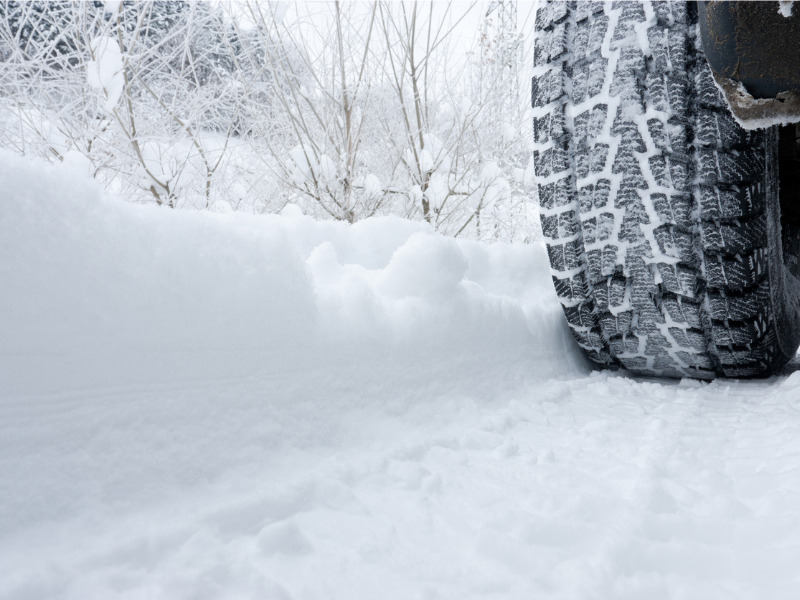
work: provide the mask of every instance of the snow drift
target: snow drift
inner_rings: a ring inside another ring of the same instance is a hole
[[[106,198],[93,183],[69,169],[33,163],[6,153],[0,156],[0,182],[6,198],[0,206],[0,271],[5,293],[0,298],[4,334],[0,340],[5,393],[81,386],[89,382],[190,377],[198,373],[252,372],[261,365],[296,364],[301,359],[312,363],[332,353],[355,364],[400,352],[431,358],[454,352],[468,360],[498,360],[503,352],[530,352],[564,373],[563,351],[568,347],[547,272],[546,258],[539,247],[462,243],[434,234],[426,225],[394,218],[371,219],[351,227],[341,223],[313,221],[290,207],[282,217],[171,211],[150,206],[135,206]]]

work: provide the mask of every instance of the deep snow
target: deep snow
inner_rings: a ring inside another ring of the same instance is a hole
[[[395,219],[372,219],[353,226],[311,220],[288,209],[283,216],[216,215],[130,205],[105,196],[75,169],[50,167],[0,152],[0,442],[0,598],[333,598],[337,599],[480,598],[795,598],[800,587],[800,377],[791,364],[783,376],[756,382],[645,381],[617,373],[594,373],[576,352],[562,319],[541,245],[481,245],[437,236],[421,224]]]

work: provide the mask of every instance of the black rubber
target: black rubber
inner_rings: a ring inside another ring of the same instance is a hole
[[[748,131],[739,127],[730,115],[699,48],[696,10],[693,2],[556,2],[543,4],[537,15],[532,95],[534,119],[534,160],[542,227],[549,254],[554,284],[576,340],[594,362],[647,375],[702,378],[763,376],[774,372],[794,356],[800,341],[800,282],[786,264],[797,264],[797,256],[783,257],[795,244],[782,245],[782,239],[798,239],[792,223],[781,224],[778,185],[778,130]]]

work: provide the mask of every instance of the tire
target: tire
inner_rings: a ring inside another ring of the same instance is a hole
[[[537,12],[532,90],[535,170],[543,236],[547,245],[554,285],[575,339],[591,360],[602,366],[621,367],[642,375],[702,378],[764,376],[775,372],[795,355],[800,340],[799,219],[781,218],[778,184],[778,128],[750,132],[736,125],[712,79],[700,46],[694,2],[577,2],[547,2]]]

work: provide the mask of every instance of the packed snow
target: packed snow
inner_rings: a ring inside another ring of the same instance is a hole
[[[105,195],[78,165],[48,166],[4,152],[0,154],[0,282],[0,599],[188,598],[396,599],[795,598],[800,582],[800,376],[794,364],[772,380],[712,382],[640,380],[619,372],[593,372],[576,350],[561,316],[542,245],[491,245],[442,237],[421,224],[396,218],[369,219],[353,225],[314,221],[289,205],[282,215],[211,214],[129,204]]]

